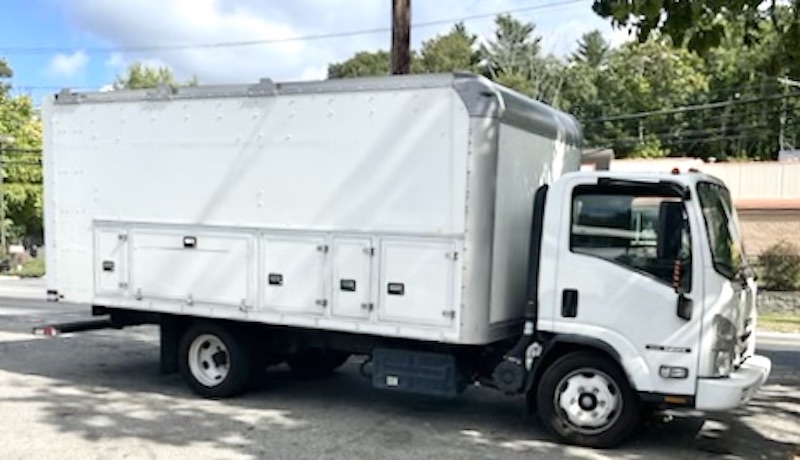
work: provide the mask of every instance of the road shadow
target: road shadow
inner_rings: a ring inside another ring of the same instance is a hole
[[[358,372],[357,363],[348,363],[341,371],[326,379],[311,380],[295,378],[284,366],[269,370],[261,385],[244,397],[223,401],[203,400],[189,393],[179,376],[158,374],[158,350],[153,329],[133,328],[120,337],[107,330],[51,340],[30,340],[1,343],[0,376],[0,405],[39,408],[40,420],[62,433],[76,435],[86,441],[143,439],[151,448],[204,446],[211,453],[199,458],[218,458],[212,453],[235,453],[242,458],[498,458],[493,445],[479,445],[468,433],[484,433],[495,442],[533,437],[537,446],[527,445],[520,455],[538,454],[551,457],[563,449],[534,427],[525,424],[521,401],[501,398],[485,390],[470,391],[468,397],[449,400],[377,391]]]
[[[0,403],[39,407],[42,421],[62,433],[76,435],[87,441],[141,439],[149,449],[164,447],[191,449],[199,445],[209,452],[208,458],[222,457],[213,453],[234,453],[243,458],[504,458],[634,459],[667,458],[706,458],[722,455],[734,458],[786,459],[797,446],[786,440],[797,434],[798,386],[787,381],[768,387],[774,389],[738,413],[705,416],[678,415],[670,422],[649,421],[634,440],[614,452],[557,445],[535,421],[524,415],[522,398],[508,398],[486,389],[472,388],[459,398],[449,400],[375,390],[358,372],[358,363],[352,360],[341,371],[326,379],[298,379],[283,366],[270,369],[258,387],[244,397],[223,401],[202,400],[191,394],[178,376],[158,374],[158,347],[154,328],[141,327],[123,331],[102,331],[51,340],[27,340],[0,344],[0,372],[4,372]],[[795,432],[765,434],[753,428],[751,422],[761,417],[774,417],[780,412],[787,422],[795,421]]]

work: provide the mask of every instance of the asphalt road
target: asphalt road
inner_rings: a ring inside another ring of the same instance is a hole
[[[0,429],[0,458],[4,459],[294,459],[473,459],[573,459],[772,458],[784,460],[800,453],[800,340],[795,336],[770,336],[762,338],[760,350],[774,360],[775,370],[767,386],[749,406],[732,414],[679,414],[670,422],[653,422],[643,426],[635,440],[612,452],[562,446],[553,442],[536,421],[524,418],[522,401],[479,388],[472,388],[454,401],[381,392],[360,376],[355,361],[350,363],[334,376],[320,380],[300,380],[280,366],[269,372],[264,384],[244,397],[223,401],[201,400],[189,392],[178,375],[159,375],[156,328],[141,327],[118,331],[98,331],[51,339],[31,337],[30,327],[50,321],[68,321],[88,314],[86,307],[45,303],[38,299],[0,299]]]

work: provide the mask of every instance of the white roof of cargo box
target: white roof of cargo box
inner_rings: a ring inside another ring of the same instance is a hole
[[[480,76],[467,73],[429,74],[337,79],[307,82],[274,82],[267,78],[255,84],[189,86],[174,88],[163,86],[155,89],[135,90],[120,90],[105,92],[76,92],[66,89],[54,96],[54,104],[107,103],[150,100],[156,101],[208,98],[249,97],[274,97],[311,94],[324,94],[381,91],[411,91],[429,88],[451,87],[458,93],[471,117],[497,117],[503,122],[546,137],[560,140],[571,145],[580,146],[582,142],[582,133],[579,123],[571,116]]]

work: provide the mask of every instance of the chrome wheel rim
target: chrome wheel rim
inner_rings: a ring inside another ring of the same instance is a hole
[[[588,368],[582,368],[573,371],[562,378],[556,387],[554,398],[554,404],[560,419],[568,426],[582,434],[591,435],[605,431],[615,423],[621,415],[623,404],[622,396],[619,388],[615,381],[605,373],[596,369]]]
[[[194,339],[190,346],[188,354],[188,362],[190,371],[195,379],[204,386],[209,387],[214,387],[223,383],[227,377],[230,371],[229,353],[223,341],[214,335],[208,334],[202,334]]]

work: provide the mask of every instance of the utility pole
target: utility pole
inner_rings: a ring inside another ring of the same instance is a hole
[[[391,69],[390,74],[406,74],[410,73],[410,38],[411,0],[392,0],[393,9],[392,24]]]
[[[6,234],[6,227],[5,223],[6,219],[5,208],[5,193],[4,170],[5,164],[3,156],[4,144],[12,144],[16,141],[14,137],[5,135],[0,135],[0,257],[4,257],[7,255]]]

